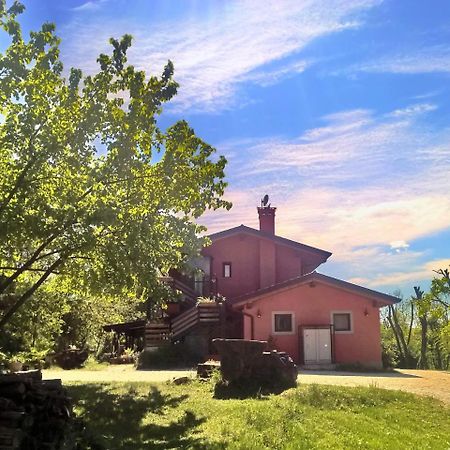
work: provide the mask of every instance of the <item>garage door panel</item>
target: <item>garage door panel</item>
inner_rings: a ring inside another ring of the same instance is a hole
[[[318,364],[331,363],[331,338],[330,329],[326,328],[309,328],[303,330],[304,361],[307,364]]]

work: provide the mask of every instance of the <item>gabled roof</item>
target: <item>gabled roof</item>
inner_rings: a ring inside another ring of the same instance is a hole
[[[321,255],[325,262],[333,253],[324,250],[303,244],[292,240],[255,229],[244,225],[239,226],[222,231],[214,233],[208,236],[213,242],[233,235],[243,233],[255,236],[260,238],[269,239],[281,245],[290,247],[294,249],[306,251]]]
[[[349,291],[384,303],[391,304],[401,302],[400,298],[383,293],[370,289],[342,280],[315,272],[312,272],[306,275],[302,275],[255,291],[243,295],[234,299],[233,306],[243,305],[251,301],[257,300],[261,297],[286,289],[292,288],[297,286],[315,281],[321,283],[329,285]]]

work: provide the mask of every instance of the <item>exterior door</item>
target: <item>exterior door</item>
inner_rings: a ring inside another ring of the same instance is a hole
[[[331,353],[331,334],[329,328],[304,328],[303,331],[304,355],[304,360],[305,364],[328,364],[332,362]]]

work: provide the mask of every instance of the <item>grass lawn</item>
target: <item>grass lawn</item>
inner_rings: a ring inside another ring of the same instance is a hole
[[[450,448],[450,409],[436,400],[418,397],[411,394],[368,387],[347,388],[334,386],[302,385],[281,394],[244,399],[213,399],[212,384],[205,382],[193,381],[185,385],[177,386],[171,383],[140,383],[68,384],[68,391],[76,403],[76,411],[86,421],[87,432],[98,445],[91,448],[120,449],[177,449],[182,448],[205,449],[316,449],[446,449]]]

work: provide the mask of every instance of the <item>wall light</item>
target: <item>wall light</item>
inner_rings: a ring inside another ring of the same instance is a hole
[[[366,318],[369,314],[369,310],[368,312],[367,306],[364,311],[364,316],[366,316]]]
[[[258,308],[257,313],[257,318],[261,318],[262,315],[260,310]]]

